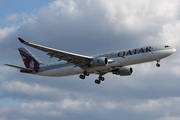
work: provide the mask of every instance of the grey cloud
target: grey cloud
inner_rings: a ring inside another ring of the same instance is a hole
[[[175,105],[179,105],[179,98],[166,98],[168,99],[148,100],[143,101],[139,100],[120,101],[118,102],[97,102],[95,103],[91,101],[80,100],[78,101],[65,99],[61,101],[57,102],[31,103],[24,103],[21,105],[16,106],[9,109],[5,107],[2,106],[1,114],[11,114],[11,116],[7,116],[4,118],[11,119],[20,119],[24,118],[35,119],[50,119],[54,120],[59,118],[64,119],[73,119],[74,117],[77,119],[103,119],[107,120],[111,118],[114,119],[130,119],[134,118],[139,119],[146,119],[150,120],[158,118],[163,118],[169,116],[169,117],[173,116],[178,118],[180,116],[178,115],[174,115],[178,109],[179,108]]]
[[[173,72],[177,69],[178,71],[179,61],[173,62],[180,56],[176,53],[168,58],[161,61],[161,67],[156,69],[155,62],[133,66],[134,72],[132,76],[126,77],[115,76],[110,74],[105,75],[106,80],[99,85],[94,84],[94,80],[99,76],[91,74],[85,81],[79,80],[78,75],[73,76],[56,78],[35,76],[26,74],[22,74],[17,70],[8,70],[13,68],[0,67],[0,98],[10,98],[24,101],[23,103],[14,107],[9,108],[2,106],[0,110],[1,119],[61,119],[139,119],[150,119],[148,120],[165,118],[167,112],[170,117],[179,118],[178,108],[179,90],[179,74]],[[76,1],[70,0],[71,4],[66,1],[57,0],[64,6],[59,6],[55,8],[51,7],[44,7],[39,10],[37,14],[22,23],[12,32],[0,39],[0,48],[1,62],[4,62],[23,66],[23,63],[17,50],[17,48],[24,46],[16,38],[21,37],[27,41],[62,50],[87,55],[91,55],[106,52],[136,47],[146,44],[166,41],[163,36],[169,36],[174,35],[174,32],[168,30],[167,25],[164,33],[164,25],[169,24],[170,27],[176,27],[170,21],[177,21],[176,26],[179,22],[176,18],[179,13],[175,10],[179,8],[165,9],[166,13],[159,8],[162,2],[161,0],[156,3],[149,1],[139,1],[139,3],[135,3],[131,0],[127,1],[94,1],[96,0],[88,1],[80,0]],[[32,48],[26,47],[43,62],[54,62],[58,59],[51,59],[44,53]],[[68,99],[74,102],[81,102],[75,108],[80,109],[82,113],[74,111],[70,108],[62,109],[61,102]],[[179,41],[177,38],[175,42],[178,46]],[[174,12],[170,17],[166,14]],[[169,5],[174,5],[176,1],[174,1]],[[85,106],[87,101],[91,105]],[[48,5],[53,6],[53,3]],[[36,103],[30,103],[34,101]]]

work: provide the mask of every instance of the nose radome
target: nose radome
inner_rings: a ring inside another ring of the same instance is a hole
[[[176,50],[174,47],[172,50],[173,54]]]
[[[170,54],[173,54],[176,50],[177,49],[174,48],[170,49]]]

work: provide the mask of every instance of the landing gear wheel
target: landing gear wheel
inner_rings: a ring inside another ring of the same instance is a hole
[[[86,76],[89,76],[90,75],[88,71],[86,74]]]
[[[95,80],[96,85],[97,84],[100,84],[100,80]]]
[[[89,72],[85,71],[82,73],[86,76],[89,76]]]
[[[85,79],[85,75],[80,75],[79,78],[84,79]]]
[[[99,77],[99,80],[104,81],[106,79],[103,77]]]
[[[155,65],[158,67],[160,67],[160,64],[158,63]]]

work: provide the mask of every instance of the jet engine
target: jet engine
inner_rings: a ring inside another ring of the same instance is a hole
[[[93,66],[98,67],[103,66],[107,66],[108,64],[108,59],[105,57],[101,57],[97,58],[93,59],[94,60],[90,62],[90,65]]]
[[[112,70],[113,74],[114,74],[122,76],[127,76],[132,74],[133,73],[133,69],[130,67],[131,68],[127,67],[122,67],[118,69],[117,69],[113,71]]]

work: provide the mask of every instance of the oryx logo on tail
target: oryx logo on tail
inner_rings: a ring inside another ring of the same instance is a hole
[[[39,71],[40,67],[40,65],[42,62],[37,59],[29,50],[24,47],[22,48],[20,48],[18,49],[23,60],[26,68],[31,68],[37,73]]]

